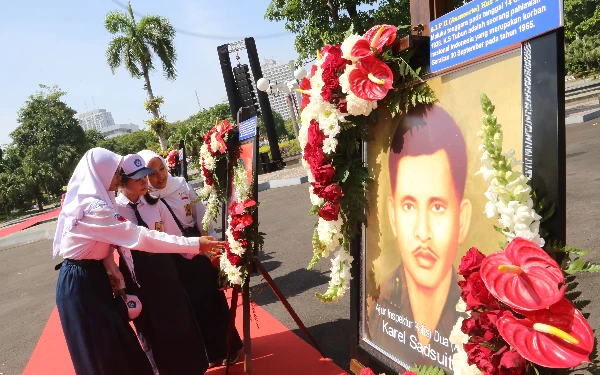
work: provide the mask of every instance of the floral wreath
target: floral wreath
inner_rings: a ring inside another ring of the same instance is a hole
[[[299,137],[300,145],[303,150],[302,164],[306,170],[310,184],[311,213],[319,216],[313,236],[313,257],[308,268],[313,269],[318,261],[332,254],[331,278],[327,291],[316,296],[324,302],[338,301],[349,288],[352,257],[349,252],[351,242],[357,233],[361,223],[366,222],[367,201],[365,196],[367,184],[371,179],[362,159],[360,140],[368,138],[368,125],[374,123],[376,115],[373,111],[382,103],[387,106],[392,116],[399,114],[418,103],[427,104],[435,100],[434,94],[419,76],[420,69],[413,70],[406,61],[410,52],[399,54],[393,52],[399,42],[396,37],[397,27],[389,25],[377,25],[361,36],[349,33],[341,45],[326,45],[317,55],[317,62],[312,66],[310,79],[305,77],[301,82],[299,91],[302,95],[301,127]]]
[[[206,212],[202,221],[204,230],[207,231],[211,222],[217,217],[220,204],[224,198],[225,186],[221,184],[217,176],[217,169],[219,162],[228,158],[227,147],[227,140],[234,127],[226,120],[219,122],[204,135],[204,142],[200,149],[200,164],[204,186],[199,194],[199,200],[207,200],[207,205]]]
[[[252,199],[252,190],[248,182],[247,173],[242,163],[238,158],[238,163],[233,170],[233,175],[235,194],[235,201],[231,203],[228,209],[228,213],[225,248],[226,252],[220,258],[220,268],[230,284],[235,285],[242,285],[247,279],[249,265],[253,262],[253,249],[257,246],[260,250],[264,244],[263,234],[258,231],[258,222],[254,221],[253,214],[257,208],[257,202]]]

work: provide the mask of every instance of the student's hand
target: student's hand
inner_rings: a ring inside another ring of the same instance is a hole
[[[216,240],[213,236],[203,236],[199,238],[200,247],[199,250],[200,254],[209,255],[216,255],[221,253],[225,246],[225,242]]]

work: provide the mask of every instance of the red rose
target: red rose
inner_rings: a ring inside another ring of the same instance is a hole
[[[330,221],[334,221],[338,219],[339,215],[340,207],[339,203],[337,203],[327,202],[318,212],[319,216],[325,220]]]
[[[236,229],[232,230],[232,233],[234,240],[238,241],[242,238],[243,232],[240,230],[234,230]]]
[[[325,184],[317,182],[312,182],[311,184],[313,187],[313,193],[318,196],[321,197],[322,194],[324,189],[328,186],[330,185],[326,184]]]
[[[308,143],[316,147],[316,146],[321,147],[323,146],[323,142],[326,137],[322,130],[319,127],[319,123],[315,120],[311,120],[308,131]]]
[[[345,99],[341,99],[338,104],[338,110],[343,113],[348,113],[347,108],[347,101]]]
[[[361,370],[360,375],[375,375],[373,371],[369,368],[363,368],[365,369]]]
[[[326,46],[323,50],[323,54],[327,54],[324,61],[322,65],[323,69],[331,69],[336,73],[342,70],[349,61],[343,58],[342,57],[342,51],[339,45],[334,46]]]
[[[307,144],[304,150],[304,158],[310,166],[312,172],[314,173],[314,171],[324,164],[329,162],[324,152],[323,151],[321,146],[314,146],[308,143]]]
[[[327,102],[332,102],[334,98],[333,97],[333,92],[325,86],[322,89],[321,94],[320,94],[323,100]]]
[[[313,177],[315,178],[315,181],[323,184],[327,184],[332,180],[335,175],[335,170],[331,164],[327,164],[317,168],[313,171],[311,167],[311,172],[313,172]]]
[[[244,248],[247,248],[249,244],[247,239],[240,239],[239,241],[240,245]]]
[[[213,181],[212,177],[207,177],[205,180],[206,184],[212,186],[214,183],[214,179]]]
[[[227,254],[227,258],[232,265],[237,266],[241,263],[241,257],[235,254],[228,251]]]
[[[324,88],[328,88],[331,91],[335,91],[340,88],[339,79],[339,78],[336,71],[330,66],[323,70],[322,77],[324,84]]]
[[[502,314],[502,310],[487,310],[479,314],[478,324],[480,328],[484,331],[483,335],[484,341],[491,341],[499,337],[499,334],[496,325],[497,320]]]
[[[462,275],[466,280],[474,272],[479,272],[481,262],[485,259],[485,255],[478,251],[478,249],[472,246],[467,252],[461,259],[461,261],[458,274]]]
[[[470,336],[481,336],[483,333],[479,326],[476,318],[474,317],[470,317],[468,318],[463,320],[461,328],[461,331],[465,334],[469,335]]]
[[[497,300],[490,294],[483,281],[479,272],[475,272],[470,275],[468,279],[464,281],[459,281],[458,283],[462,290],[461,295],[467,306],[467,311],[476,310],[481,307],[497,308],[498,306]]]
[[[475,364],[484,374],[488,375],[492,375],[495,371],[495,367],[492,361],[492,349],[486,347],[481,345],[475,345],[471,350],[467,352],[468,358],[468,363],[471,365]]]
[[[507,351],[502,354],[498,368],[498,373],[501,375],[518,375],[526,373],[527,362],[518,352],[514,351]]]
[[[332,184],[327,186],[319,192],[320,194],[314,193],[318,196],[330,202],[337,202],[338,199],[343,195],[341,187],[337,184]]]

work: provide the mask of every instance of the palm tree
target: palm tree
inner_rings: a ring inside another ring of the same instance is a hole
[[[149,122],[153,131],[157,134],[162,149],[165,150],[167,146],[165,131],[166,122],[159,115],[159,105],[156,105],[149,76],[149,72],[155,69],[153,61],[153,55],[157,56],[161,61],[165,77],[170,80],[174,80],[176,76],[175,62],[177,57],[174,47],[175,30],[168,19],[158,16],[146,15],[137,23],[130,3],[128,3],[128,13],[113,11],[108,13],[105,20],[105,26],[108,31],[115,36],[110,42],[106,52],[107,62],[114,74],[116,69],[123,64],[133,78],[144,78],[148,97],[147,107],[154,117],[153,121]]]

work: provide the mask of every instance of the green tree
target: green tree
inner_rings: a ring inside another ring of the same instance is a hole
[[[10,134],[13,140],[8,150],[11,154],[12,165],[6,168],[11,173],[22,176],[26,183],[19,185],[25,188],[25,193],[33,195],[41,211],[43,203],[43,193],[58,195],[62,186],[67,184],[76,164],[89,146],[86,136],[75,117],[76,112],[60,99],[67,93],[61,91],[57,86],[51,87],[39,85],[43,89],[30,97],[19,111],[17,120],[20,125]]]
[[[148,97],[146,106],[153,116],[153,120],[149,121],[151,127],[158,137],[162,149],[166,150],[167,144],[165,132],[166,128],[166,121],[159,115],[159,107],[161,103],[156,102],[160,99],[154,97],[150,80],[149,73],[155,69],[153,59],[154,55],[160,60],[165,77],[173,81],[176,77],[175,63],[177,58],[174,45],[175,30],[168,19],[158,16],[146,15],[137,23],[130,2],[127,13],[116,11],[108,12],[105,21],[105,27],[111,34],[116,35],[110,42],[106,54],[108,64],[114,74],[115,70],[122,65],[127,69],[133,78],[144,78]]]
[[[270,21],[285,22],[285,28],[296,35],[295,48],[299,55],[298,62],[302,64],[314,58],[316,51],[322,48],[325,43],[336,44],[342,41],[346,32],[352,27],[355,33],[361,34],[376,24],[389,24],[398,26],[410,25],[410,0],[305,0],[301,1],[277,0],[271,0],[264,17]]]
[[[600,2],[597,0],[564,0],[565,38],[568,44],[585,36],[594,36],[600,34]]]
[[[105,139],[104,135],[101,133],[96,129],[93,129],[85,131],[86,138],[89,145],[89,148],[93,148],[98,146],[99,143]]]
[[[293,128],[291,133],[289,133],[287,127],[286,129],[285,121],[282,116],[282,115],[275,111],[272,111],[275,126],[275,130],[279,141],[283,138],[288,139],[291,135],[293,138]],[[258,122],[259,131],[259,135],[266,137],[267,133],[266,132],[266,128],[263,121],[262,117],[259,117]]]
[[[582,38],[574,41],[567,46],[566,56],[567,68],[569,72],[573,73],[590,72],[598,68],[600,61],[600,35],[589,36],[587,35]]]
[[[152,132],[145,130],[139,130],[134,132],[108,139],[104,139],[98,143],[98,147],[102,147],[112,151],[120,155],[134,154],[142,150],[147,149],[155,151],[159,151],[161,147],[160,146]]]

